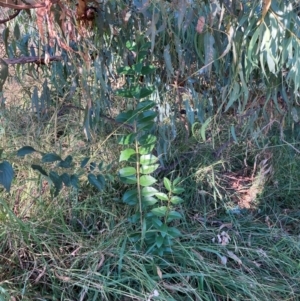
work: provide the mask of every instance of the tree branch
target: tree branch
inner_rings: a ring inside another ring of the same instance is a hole
[[[45,63],[45,59],[44,57],[33,56],[29,57],[25,57],[9,59],[4,59],[4,61],[8,64],[14,65],[17,64],[24,64],[31,63],[42,64],[42,65],[47,63]],[[61,61],[63,58],[60,56],[53,56],[49,58],[50,63],[52,61]]]
[[[19,14],[21,10],[15,10],[17,11],[13,14],[8,16],[8,18],[1,20],[0,19],[0,24],[3,24],[11,20],[17,16],[19,15],[17,14]]]

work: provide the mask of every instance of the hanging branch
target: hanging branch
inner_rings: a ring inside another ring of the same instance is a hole
[[[0,24],[3,24],[13,19],[18,16],[21,10],[16,10],[14,14],[8,16],[8,18],[1,20],[0,19]]]
[[[4,59],[4,61],[8,64],[14,65],[15,64],[20,64],[35,63],[39,65],[45,65],[49,62],[54,61],[61,61],[63,58],[60,56],[53,56],[48,58],[35,56],[31,56],[29,57],[25,57],[9,59]]]

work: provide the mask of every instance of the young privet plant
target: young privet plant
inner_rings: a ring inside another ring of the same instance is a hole
[[[40,175],[45,177],[48,182],[53,185],[52,193],[54,197],[58,195],[64,185],[67,187],[72,187],[79,190],[79,180],[81,177],[86,175],[88,169],[87,181],[101,192],[104,188],[107,180],[112,180],[112,176],[108,173],[103,174],[103,172],[109,171],[110,167],[108,166],[105,167],[101,161],[98,165],[94,162],[89,162],[91,161],[89,157],[85,157],[80,163],[80,167],[74,172],[74,166],[73,157],[69,154],[64,160],[57,153],[43,153],[34,149],[32,146],[25,146],[17,151],[17,156],[23,157],[32,153],[41,153],[41,164],[32,164],[31,167],[33,170],[38,171]]]
[[[125,204],[136,207],[136,213],[128,218],[134,230],[130,237],[131,242],[135,244],[138,250],[146,250],[146,253],[162,256],[167,253],[171,253],[174,239],[180,236],[181,232],[173,225],[173,221],[182,218],[181,214],[175,210],[177,205],[183,202],[183,199],[177,195],[184,193],[184,189],[178,186],[180,179],[179,177],[172,182],[168,179],[164,177],[163,182],[166,192],[159,191],[154,186],[157,180],[152,174],[159,168],[158,159],[153,153],[156,144],[157,138],[154,133],[157,114],[153,109],[156,103],[148,99],[143,100],[153,92],[153,87],[141,87],[139,80],[141,76],[145,76],[155,69],[151,66],[144,66],[143,61],[146,54],[145,45],[139,49],[135,44],[128,43],[127,48],[137,53],[137,58],[136,63],[129,67],[120,68],[119,72],[131,78],[128,87],[118,91],[118,95],[132,99],[133,109],[128,110],[120,114],[116,118],[118,122],[126,123],[132,127],[132,132],[121,137],[119,143],[127,147],[121,152],[119,162],[126,162],[125,166],[119,170],[119,176],[121,181],[129,186],[128,190],[123,195],[122,200]]]

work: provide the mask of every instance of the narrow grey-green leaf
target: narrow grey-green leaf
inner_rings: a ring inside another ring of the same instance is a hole
[[[200,132],[201,138],[202,136],[203,141],[206,141],[206,130],[208,126],[212,119],[210,116],[204,123],[201,127]]]

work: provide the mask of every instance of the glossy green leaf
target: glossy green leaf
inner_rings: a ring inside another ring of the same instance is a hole
[[[143,187],[141,192],[142,196],[152,196],[157,194],[158,192],[158,190],[153,187],[149,187],[145,186],[147,187]]]
[[[155,90],[154,86],[153,88],[146,88],[142,87],[137,98],[140,99],[144,98],[152,94]]]
[[[180,180],[181,182],[181,177],[178,177],[174,179],[173,183],[174,187],[179,184]]]
[[[133,65],[132,66],[132,71],[133,69],[136,74],[142,73],[141,72],[143,66],[141,62],[137,63]]]
[[[135,184],[137,183],[137,179],[135,175],[131,175],[133,176],[121,177],[120,178],[120,179],[123,183],[128,184]]]
[[[94,171],[95,170],[97,166],[96,162],[90,162],[89,167],[90,171]]]
[[[181,230],[176,229],[178,228],[173,227],[169,227],[167,231],[169,233],[167,234],[175,238],[180,237],[182,235],[180,231]]]
[[[140,170],[141,173],[144,174],[149,174],[155,171],[159,166],[159,164],[155,164],[151,165],[142,165],[141,169]]]
[[[119,169],[119,173],[120,177],[128,177],[136,174],[136,169],[133,167],[126,167],[122,168],[120,171]]]
[[[25,146],[23,147],[17,151],[17,156],[22,157],[28,154],[30,154],[34,152],[36,152],[36,151],[33,147],[29,146]]]
[[[0,163],[0,184],[3,185],[7,192],[9,192],[11,187],[11,185],[14,175],[14,171],[11,164],[7,161],[2,161],[4,162]]]
[[[161,200],[166,201],[170,200],[169,199],[168,195],[164,193],[160,192],[156,193],[155,196]]]
[[[34,171],[35,170],[39,171],[42,175],[47,176],[48,176],[47,172],[39,165],[32,164],[31,167]]]
[[[156,216],[161,217],[165,216],[168,210],[167,206],[160,206],[162,207],[155,208],[150,211]]]
[[[170,211],[168,214],[167,222],[170,222],[176,219],[182,219],[182,216],[179,212],[175,211]]]
[[[141,112],[143,113],[139,114],[136,120],[139,123],[153,123],[153,121],[157,116],[157,112],[152,111],[148,110],[150,111]]]
[[[157,235],[156,240],[156,245],[159,249],[163,244],[164,242],[164,238],[160,235]]]
[[[104,187],[103,187],[102,183],[98,181],[97,177],[93,174],[89,173],[91,174],[88,174],[88,179],[89,183],[93,185],[95,187],[100,191],[102,191]]]
[[[180,194],[184,192],[186,190],[184,188],[180,187],[173,187],[172,192],[174,194]]]
[[[155,216],[154,215],[151,219],[151,223],[156,229],[160,229],[163,223],[162,223],[161,219]]]
[[[143,186],[150,186],[157,182],[157,180],[153,177],[149,175],[144,175],[140,177],[140,185]]]
[[[175,205],[179,204],[185,201],[181,198],[177,196],[173,196],[172,198],[171,196],[170,202]]]
[[[75,188],[78,189],[79,187],[79,179],[77,175],[76,174],[72,174],[74,175],[71,175],[70,180],[71,185]]]
[[[154,127],[154,123],[152,122],[141,122],[137,123],[137,130],[139,131],[143,131],[147,132],[151,131]]]
[[[123,194],[122,201],[127,204],[130,205],[136,205],[138,203],[138,199],[137,197],[138,193],[136,189],[132,190],[128,190]]]
[[[129,41],[127,41],[125,45],[126,45],[126,47],[128,50],[136,52],[138,49],[137,50],[137,46],[136,42],[135,42],[131,40]]]
[[[102,187],[102,189],[104,189],[106,184],[106,182],[105,178],[102,174],[98,174],[100,175],[97,175],[97,179],[98,181]]]
[[[171,182],[168,178],[164,177],[163,182],[166,189],[167,190],[170,192],[172,191],[172,186]]]
[[[61,157],[58,155],[54,153],[47,153],[49,154],[45,154],[42,158],[42,162],[45,163],[50,163],[58,161],[62,161]]]
[[[149,110],[155,106],[156,106],[156,103],[154,101],[150,100],[143,100],[138,103],[137,108],[138,111],[142,111]]]
[[[71,178],[69,174],[65,173],[64,172],[61,176],[60,174],[60,177],[65,186],[70,187],[71,185]]]
[[[123,67],[121,67],[117,69],[117,73],[119,74],[130,75],[134,75],[135,73],[135,72],[131,67],[127,66]]]
[[[154,145],[155,145],[156,141],[157,141],[157,137],[151,134],[146,134],[142,136],[138,139],[138,141],[141,146]]]
[[[134,224],[140,221],[140,215],[141,214],[137,213],[133,215],[128,218],[128,220],[129,222]]]
[[[151,206],[157,203],[158,201],[155,197],[151,196],[146,196],[142,198],[142,202],[143,206]]]
[[[155,148],[155,144],[150,144],[148,145],[139,147],[139,152],[141,155],[145,155],[151,153],[154,148]]]
[[[65,160],[60,161],[58,164],[59,167],[66,168],[70,168],[72,165],[72,161],[73,159],[71,155],[68,155],[65,159]]]
[[[134,97],[134,93],[133,95],[132,90],[128,89],[120,89],[116,91],[116,95],[122,97],[128,98],[132,98]]]
[[[126,145],[131,144],[135,141],[137,134],[133,133],[127,135],[125,135],[120,138],[118,143],[122,145]]]
[[[49,177],[51,180],[55,188],[54,195],[55,196],[57,196],[62,188],[62,183],[63,183],[61,178],[60,177],[56,172],[52,171],[50,171],[49,176]]]
[[[145,154],[147,155],[142,155],[140,158],[140,162],[141,164],[150,165],[156,163],[158,160],[159,159],[155,156],[151,154]]]
[[[90,157],[85,157],[81,162],[81,166],[80,164],[81,168],[84,168],[90,159]]]
[[[119,160],[119,162],[123,161],[127,161],[130,157],[136,154],[135,150],[130,148],[126,149],[122,151],[121,152]]]
[[[147,66],[143,66],[141,70],[141,74],[144,75],[148,75],[154,73],[156,71],[156,67],[155,67],[151,65]]]
[[[126,112],[121,113],[116,117],[116,121],[120,123],[133,123],[133,122],[135,119],[137,115],[137,112],[134,110],[129,110]]]

